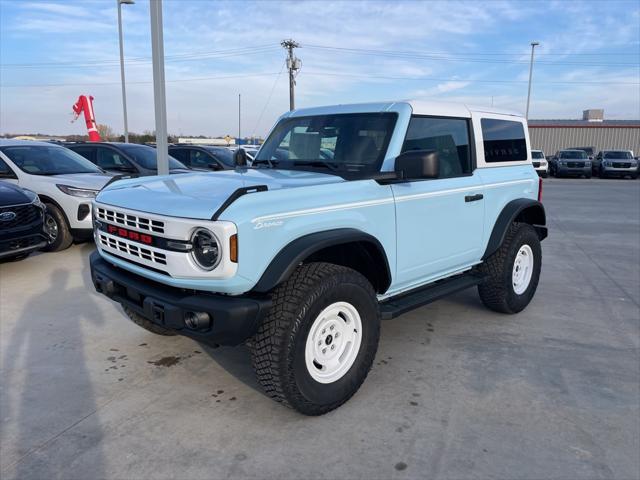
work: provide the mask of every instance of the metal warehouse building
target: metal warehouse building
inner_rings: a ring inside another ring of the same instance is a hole
[[[583,120],[529,120],[529,130],[532,149],[542,149],[546,155],[553,155],[559,150],[574,147],[594,147],[595,152],[608,149],[632,150],[635,155],[640,155],[640,120],[603,120],[603,110],[585,110],[583,114]]]

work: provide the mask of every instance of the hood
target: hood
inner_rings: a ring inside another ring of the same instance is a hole
[[[96,200],[102,203],[155,214],[187,218],[210,219],[222,204],[239,188],[261,185],[266,185],[269,190],[273,190],[323,184],[345,182],[342,178],[334,175],[304,171],[264,169],[240,169],[205,173],[196,173],[156,177],[148,177],[119,181],[112,184],[99,193]]]
[[[112,179],[113,175],[101,173],[79,173],[75,174],[68,174],[40,176],[33,175],[33,177],[38,179],[39,182],[46,182],[54,184],[59,184],[72,186],[74,187],[98,190],[102,189],[108,181]]]
[[[16,205],[30,203],[33,199],[21,188],[7,182],[0,181],[0,207]]]

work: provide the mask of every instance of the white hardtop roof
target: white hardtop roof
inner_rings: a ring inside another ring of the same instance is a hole
[[[299,109],[287,113],[282,117],[291,117],[321,115],[341,113],[354,113],[377,112],[394,111],[406,106],[411,107],[413,114],[420,115],[426,115],[460,117],[470,117],[473,112],[515,116],[522,117],[522,115],[516,112],[490,107],[484,107],[472,106],[461,103],[424,100],[402,100],[400,101],[395,101],[332,105]]]

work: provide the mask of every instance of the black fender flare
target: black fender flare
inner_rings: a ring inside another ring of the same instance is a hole
[[[547,238],[546,217],[544,207],[541,203],[535,200],[525,198],[521,198],[508,202],[499,215],[495,223],[482,259],[485,260],[499,249],[504,240],[509,226],[521,216],[523,222],[531,224],[535,229],[540,240]]]
[[[372,244],[384,260],[385,275],[388,280],[385,291],[391,281],[391,271],[386,253],[381,243],[375,237],[360,230],[351,228],[342,228],[308,234],[293,240],[278,252],[253,288],[253,292],[267,292],[288,278],[298,265],[311,255],[325,248],[346,244],[359,242]]]

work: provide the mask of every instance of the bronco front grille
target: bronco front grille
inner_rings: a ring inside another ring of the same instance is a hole
[[[97,207],[96,215],[98,219],[120,225],[139,229],[157,233],[164,233],[164,229],[165,225],[163,221],[154,220],[136,215],[131,214],[108,209],[101,207]]]
[[[128,254],[141,259],[161,265],[167,265],[166,255],[162,253],[144,247],[129,241],[113,238],[101,232],[99,234],[100,245],[116,250],[120,252]]]
[[[16,215],[11,220],[5,221],[0,221],[0,230],[9,229],[17,227],[24,227],[33,223],[39,219],[42,211],[40,208],[32,204],[28,204],[26,205],[12,206],[0,208],[0,213],[7,213],[12,212]]]

